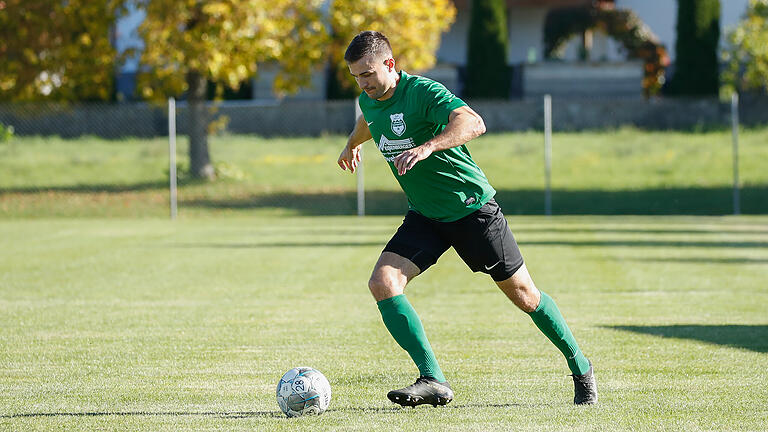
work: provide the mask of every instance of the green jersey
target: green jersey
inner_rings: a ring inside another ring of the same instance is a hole
[[[410,208],[429,218],[444,222],[455,221],[479,209],[496,194],[480,168],[475,163],[465,145],[433,153],[427,158],[419,162],[403,175],[399,176],[393,161],[395,157],[404,151],[421,145],[444,130],[452,110],[467,105],[439,83],[425,77],[413,76],[401,71],[399,81],[391,98],[381,101],[373,99],[363,92],[359,98],[360,107],[373,138],[407,197]]]

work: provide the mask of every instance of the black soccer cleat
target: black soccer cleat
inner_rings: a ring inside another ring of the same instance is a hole
[[[597,403],[598,399],[597,386],[592,364],[590,361],[590,367],[586,374],[580,375],[572,374],[571,376],[574,382],[574,404],[579,405],[588,405]]]
[[[390,391],[387,395],[390,401],[400,405],[413,407],[424,404],[430,404],[434,406],[447,404],[453,400],[454,394],[448,382],[440,382],[431,377],[422,376],[417,379],[415,383],[404,388]]]

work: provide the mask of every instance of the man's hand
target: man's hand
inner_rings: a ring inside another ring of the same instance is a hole
[[[399,175],[404,175],[406,172],[414,167],[416,163],[428,157],[433,153],[445,150],[462,145],[478,136],[482,135],[486,130],[483,120],[477,113],[467,106],[463,106],[453,110],[450,114],[448,123],[442,132],[420,146],[403,152],[396,157],[393,161]]]
[[[432,154],[432,148],[425,144],[405,151],[396,156],[393,162],[398,171],[398,174],[402,176],[409,170],[414,167],[416,163],[427,158]]]
[[[340,167],[344,170],[348,169],[353,174],[361,161],[361,145],[368,140],[372,138],[372,136],[367,123],[362,115],[359,115],[356,120],[355,126],[348,139],[347,144],[342,151],[337,162]]]
[[[351,148],[349,144],[345,146],[340,155],[337,162],[341,169],[345,170],[349,169],[351,173],[354,173],[357,167],[361,161],[360,146],[359,145]]]

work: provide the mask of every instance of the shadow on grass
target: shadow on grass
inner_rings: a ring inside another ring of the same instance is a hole
[[[551,234],[555,233],[570,234],[579,234],[583,233],[598,234],[638,234],[661,235],[688,235],[711,234],[732,234],[737,235],[764,234],[768,234],[768,228],[764,226],[753,225],[743,229],[724,229],[719,226],[708,228],[701,228],[691,227],[682,229],[674,228],[665,229],[663,228],[637,228],[630,224],[625,227],[619,226],[607,228],[592,226],[565,227],[561,226],[528,227],[524,225],[516,226],[513,219],[510,222],[510,226],[514,233]]]
[[[732,214],[732,189],[728,187],[710,187],[706,188],[656,188],[637,190],[570,190],[556,189],[552,191],[553,215],[721,215]],[[244,195],[236,198],[186,198],[183,187],[179,190],[180,207],[225,210],[245,210],[269,208],[291,210],[303,215],[355,215],[357,211],[357,199],[355,191],[322,192],[284,192],[247,194],[248,185],[241,185]],[[67,186],[0,188],[0,194],[37,194],[51,191],[77,194],[138,192],[143,191],[164,191],[168,186],[164,180],[124,185],[99,184]],[[496,198],[507,215],[544,214],[544,191],[536,189],[512,190],[498,190]],[[366,213],[370,215],[403,215],[407,210],[407,200],[400,190],[368,190],[365,195]],[[768,185],[744,186],[741,191],[742,202],[741,209],[742,214],[768,214]]]
[[[380,241],[362,241],[356,242],[352,241],[338,242],[329,241],[327,242],[280,242],[250,243],[190,243],[174,244],[170,247],[181,248],[189,248],[193,249],[198,248],[225,249],[245,249],[268,248],[282,248],[307,247],[311,248],[318,247],[355,247],[378,246],[384,247],[388,239],[388,236]],[[393,229],[391,234],[395,234]]]
[[[537,240],[535,241],[524,241],[518,242],[522,245],[552,246],[593,247],[685,247],[710,248],[768,248],[768,241],[698,241],[648,240],[587,240],[583,241],[579,240]]]
[[[35,194],[49,192],[55,192],[77,194],[102,193],[113,193],[138,192],[152,190],[167,190],[169,186],[167,181],[157,181],[155,182],[146,182],[126,184],[89,184],[65,186],[16,187],[4,188],[0,187],[0,195],[7,194]]]
[[[732,214],[732,188],[676,188],[608,191],[598,190],[556,190],[552,191],[553,215],[611,215],[622,214],[645,215],[721,215]],[[278,193],[266,195],[256,194],[236,199],[199,199],[183,200],[181,206],[218,209],[244,209],[277,208],[290,209],[306,215],[356,215],[356,195],[353,191],[345,192],[313,193]],[[499,190],[496,197],[506,215],[527,214],[542,214],[544,209],[544,192],[540,190]],[[370,215],[403,215],[408,208],[404,194],[400,191],[370,190],[365,193],[365,212]],[[743,187],[742,192],[742,214],[768,214],[768,186]]]
[[[768,258],[763,259],[742,257],[727,257],[723,258],[711,257],[676,257],[672,258],[633,258],[630,260],[634,261],[658,263],[667,263],[672,262],[676,263],[705,264],[748,264],[761,265],[768,264]]]
[[[695,340],[708,343],[750,350],[761,353],[768,353],[768,325],[669,325],[665,326],[605,326],[607,328],[668,338]]]
[[[272,418],[287,418],[284,414],[278,411],[246,411],[224,412],[195,412],[177,411],[155,412],[145,411],[111,412],[107,411],[97,412],[60,412],[38,413],[25,413],[5,415],[0,415],[0,418],[10,419],[31,418],[66,417],[108,417],[112,416],[119,417],[181,417],[185,416],[198,417],[214,417],[226,419],[236,419],[257,417]],[[346,407],[329,409],[328,412],[379,413],[395,413],[408,408],[393,406],[383,407]],[[449,405],[441,409],[507,408],[526,406],[522,404],[508,403],[510,404],[467,404]]]
[[[768,248],[768,241],[676,241],[654,240],[539,240],[526,241],[517,241],[520,246],[557,246],[580,247],[648,247],[657,248],[661,247],[726,248]],[[384,235],[380,241],[294,241],[272,242],[234,243],[178,243],[170,244],[169,247],[180,248],[242,249],[271,248],[317,247],[351,247],[384,246],[391,235]],[[668,261],[663,258],[658,261]],[[394,234],[394,228],[390,234]]]
[[[6,415],[0,415],[0,418],[25,418],[66,417],[105,417],[114,416],[118,417],[165,416],[170,416],[174,417],[189,416],[209,417],[232,418],[261,417],[285,417],[282,413],[275,411],[253,411],[231,412],[186,412],[182,411],[154,412],[141,411],[125,412],[111,412],[107,411],[101,412],[61,412],[39,413],[25,413]]]

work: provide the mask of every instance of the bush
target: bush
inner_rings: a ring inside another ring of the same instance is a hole
[[[6,142],[10,140],[14,135],[14,128],[11,124],[7,126],[1,123],[0,124],[0,142]]]

